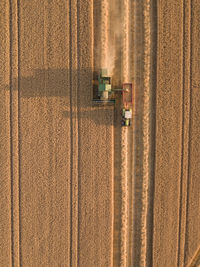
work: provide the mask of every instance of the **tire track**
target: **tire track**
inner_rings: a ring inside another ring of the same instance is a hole
[[[70,131],[71,137],[71,173],[70,198],[71,204],[70,217],[71,230],[70,237],[71,241],[70,258],[70,266],[78,266],[78,249],[79,215],[79,202],[78,198],[79,188],[79,164],[78,160],[79,156],[79,128],[78,99],[78,90],[79,80],[78,72],[73,71],[78,69],[78,36],[79,32],[78,15],[78,8],[79,2],[76,0],[70,0],[69,3],[70,14],[69,18],[70,22],[70,47],[71,47],[69,56],[70,60],[70,85],[71,89],[70,96],[70,115],[71,127]]]
[[[19,78],[19,61],[18,63],[19,55],[19,8],[17,0],[9,2],[10,8],[10,145],[11,165],[10,163],[11,171],[11,249],[12,265],[16,266],[20,265],[21,240],[20,233],[20,162],[19,147],[20,143],[19,136],[19,98],[19,84],[15,82],[17,76]]]

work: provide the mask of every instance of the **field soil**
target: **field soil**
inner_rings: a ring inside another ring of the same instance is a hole
[[[0,70],[0,249],[0,267],[15,266],[53,266],[119,266],[192,267],[199,266],[200,258],[200,185],[199,181],[200,171],[200,81],[200,45],[199,41],[200,31],[200,2],[196,0],[164,1],[94,0],[38,1],[0,0],[0,51],[1,55]],[[121,127],[121,112],[122,104],[120,92],[115,95],[116,101],[114,105],[95,105],[92,100],[96,93],[92,82],[96,77],[100,68],[107,68],[112,78],[113,88],[121,88],[123,82],[133,83],[133,118],[131,127]]]

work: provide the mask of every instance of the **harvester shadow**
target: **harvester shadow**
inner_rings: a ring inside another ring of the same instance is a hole
[[[32,75],[23,76],[19,76],[19,78],[11,79],[12,82],[8,85],[6,85],[6,90],[19,90],[19,100],[23,98],[33,98],[38,99],[47,98],[49,99],[54,98],[58,99],[55,105],[60,105],[60,109],[64,118],[68,118],[73,119],[76,117],[81,120],[82,119],[93,120],[96,124],[105,125],[114,125],[114,104],[110,105],[104,105],[96,104],[92,101],[96,94],[95,90],[92,84],[93,76],[93,72],[91,68],[82,69],[78,70],[72,70],[64,68],[62,69],[36,69],[31,71]]]

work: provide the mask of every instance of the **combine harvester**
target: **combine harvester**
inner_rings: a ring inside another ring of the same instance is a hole
[[[105,104],[108,103],[115,103],[115,99],[113,97],[113,92],[111,84],[111,76],[110,78],[107,74],[107,69],[102,69],[99,74],[98,77],[98,81],[94,81],[94,85],[97,86],[98,86],[98,98],[94,98],[93,101],[95,103]]]
[[[132,83],[123,83],[122,88],[123,89],[113,89],[111,83],[111,79],[112,78],[107,75],[107,69],[102,69],[99,74],[98,77],[98,81],[94,81],[94,85],[98,86],[98,97],[93,99],[94,104],[102,104],[115,103],[114,93],[119,92],[123,93],[122,94],[122,108],[121,112],[122,116],[122,126],[129,126],[131,125],[132,115],[133,95],[133,90]]]

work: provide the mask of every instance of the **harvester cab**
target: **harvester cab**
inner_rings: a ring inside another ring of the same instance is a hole
[[[133,92],[132,83],[125,83],[123,84],[122,97],[122,101],[123,105],[122,112],[122,126],[130,126],[131,124],[132,118],[132,114],[133,96]]]

